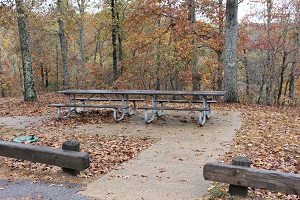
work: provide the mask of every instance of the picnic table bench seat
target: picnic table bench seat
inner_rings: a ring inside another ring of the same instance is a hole
[[[55,107],[60,108],[65,107],[70,108],[75,107],[90,108],[113,108],[117,109],[121,106],[115,105],[91,105],[79,104],[73,105],[75,104],[50,104],[47,106],[51,107]]]
[[[123,119],[124,118],[123,114],[120,118],[117,118],[117,110],[120,109],[126,109],[130,107],[128,106],[110,105],[95,105],[77,104],[50,104],[47,106],[52,107],[57,107],[58,110],[57,113],[58,118],[60,119],[61,108],[65,107],[66,108],[73,108],[72,110],[76,111],[77,113],[76,108],[108,108],[114,109],[114,119],[117,121],[119,121]],[[68,112],[70,113],[66,116],[64,117],[69,117],[71,112]]]
[[[121,103],[127,102],[124,104],[128,104],[125,106],[128,106],[126,112],[129,116],[135,114],[137,109],[137,102],[142,102],[146,100],[143,98],[138,98],[123,99],[122,101],[122,98],[100,98],[94,97],[90,98],[82,97],[75,97],[77,98],[72,98],[72,100],[81,101],[82,104],[86,104],[87,101],[101,101],[114,102],[118,102],[125,101]],[[133,104],[133,112],[130,112],[128,108],[129,108],[128,102],[132,102]]]
[[[141,106],[143,107],[139,107],[138,109],[149,110],[171,110],[186,111],[210,111],[210,108],[186,108],[170,107],[153,107]]]
[[[76,97],[74,100],[74,98],[71,100],[86,101],[122,101],[122,99],[116,99],[100,98],[88,98]],[[128,99],[128,101],[133,102],[141,102],[146,100],[144,99],[135,99],[132,98]],[[125,100],[126,102],[126,99]]]
[[[166,102],[175,103],[203,103],[203,100],[193,100],[189,101],[185,100],[172,100],[162,99],[158,99],[160,100],[155,100],[159,103],[168,103]],[[217,103],[217,101],[213,100],[207,100],[207,102],[208,104],[213,103]]]
[[[211,109],[209,108],[199,108],[195,107],[189,108],[169,107],[161,106],[163,107],[153,106],[143,106],[138,108],[139,109],[148,110],[152,110],[152,115],[149,120],[148,116],[148,112],[145,112],[145,120],[148,124],[152,122],[154,118],[154,112],[159,117],[163,115],[163,111],[166,110],[184,111],[198,111],[199,113],[199,123],[202,127],[206,121],[206,119],[210,118],[210,113]],[[161,113],[158,112],[161,111]]]

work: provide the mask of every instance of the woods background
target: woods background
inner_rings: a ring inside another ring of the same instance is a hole
[[[17,0],[15,1],[0,1],[0,76],[1,96],[21,96],[24,92],[24,76],[20,43],[20,19],[24,16],[27,20],[27,30],[29,34],[29,43],[34,83],[34,87],[38,93],[55,91],[67,88],[92,89],[153,89],[176,90],[224,90],[224,62],[226,19],[226,0],[189,0],[185,1],[167,0],[111,0],[95,1],[87,0],[27,1]],[[237,56],[239,101],[243,103],[254,103],[272,105],[296,105],[299,101],[299,51],[300,47],[299,36],[300,4],[299,0],[284,0],[279,2],[272,0],[263,0],[250,3],[252,7],[250,14],[239,20],[238,33],[238,51]],[[195,22],[191,17],[191,2],[195,9]],[[15,10],[19,2],[21,10]]]

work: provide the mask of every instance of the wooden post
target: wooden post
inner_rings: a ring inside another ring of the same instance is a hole
[[[246,197],[248,193],[248,187],[236,185],[232,185],[232,183],[229,187],[229,193],[232,195],[236,195]],[[248,158],[239,156],[232,161],[232,165],[242,166],[246,167],[250,167],[250,160]],[[233,174],[233,176],[236,176],[238,174]],[[240,184],[239,182],[238,184]]]
[[[69,140],[65,142],[62,145],[62,149],[65,150],[75,151],[79,152],[80,150],[80,143],[75,140]],[[65,172],[68,173],[74,176],[78,175],[79,173],[80,175],[80,170],[67,168],[62,168],[64,173]]]

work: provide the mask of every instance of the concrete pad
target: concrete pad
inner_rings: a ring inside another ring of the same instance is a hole
[[[235,112],[224,112],[218,111],[212,113],[212,116],[204,126],[200,127],[191,123],[181,123],[180,121],[167,119],[163,121],[159,121],[155,124],[151,124],[147,125],[141,122],[142,115],[130,119],[127,125],[120,123],[112,125],[104,125],[100,128],[102,132],[123,134],[136,134],[148,136],[159,137],[159,141],[148,149],[139,154],[137,158],[124,163],[114,170],[88,185],[86,190],[79,193],[95,199],[115,200],[129,200],[140,199],[151,200],[194,199],[203,197],[206,192],[210,182],[203,179],[203,168],[204,164],[211,161],[215,161],[227,151],[231,142],[242,123],[239,113]]]
[[[49,116],[36,117],[20,116],[14,116],[12,117],[1,117],[0,120],[0,125],[4,125],[8,127],[6,128],[23,129],[24,129],[31,125],[31,124],[42,123],[43,120],[49,118]]]

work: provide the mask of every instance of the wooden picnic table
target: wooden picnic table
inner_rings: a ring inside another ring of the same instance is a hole
[[[66,117],[70,116],[72,111],[76,112],[76,108],[80,107],[85,108],[110,108],[114,109],[114,121],[120,121],[124,118],[126,114],[131,115],[135,113],[136,109],[136,101],[145,101],[145,98],[140,99],[132,98],[132,96],[147,96],[151,98],[151,106],[146,106],[138,107],[138,109],[145,110],[145,119],[146,123],[152,123],[156,116],[161,116],[165,110],[199,111],[199,122],[201,126],[205,123],[206,119],[210,117],[211,108],[210,108],[209,104],[217,101],[208,100],[208,97],[223,96],[225,95],[225,91],[180,91],[158,90],[83,90],[72,89],[68,90],[58,91],[59,94],[64,94],[68,96],[68,104],[50,104],[49,106],[58,107],[58,118],[59,116],[61,107],[66,107],[70,109]],[[106,101],[113,102],[113,105],[88,105],[85,103],[90,101]],[[130,112],[129,107],[130,109],[129,103],[134,101],[134,111]],[[202,99],[198,101],[192,100],[192,96],[198,96]],[[121,116],[117,118],[117,110],[121,110],[122,112]],[[189,107],[181,105],[186,102],[189,106]],[[197,106],[198,102],[202,104],[202,107]],[[77,104],[79,99],[82,104]],[[148,115],[149,110],[151,114],[149,118]],[[171,104],[173,106],[166,106]],[[177,98],[181,98],[178,101]]]

